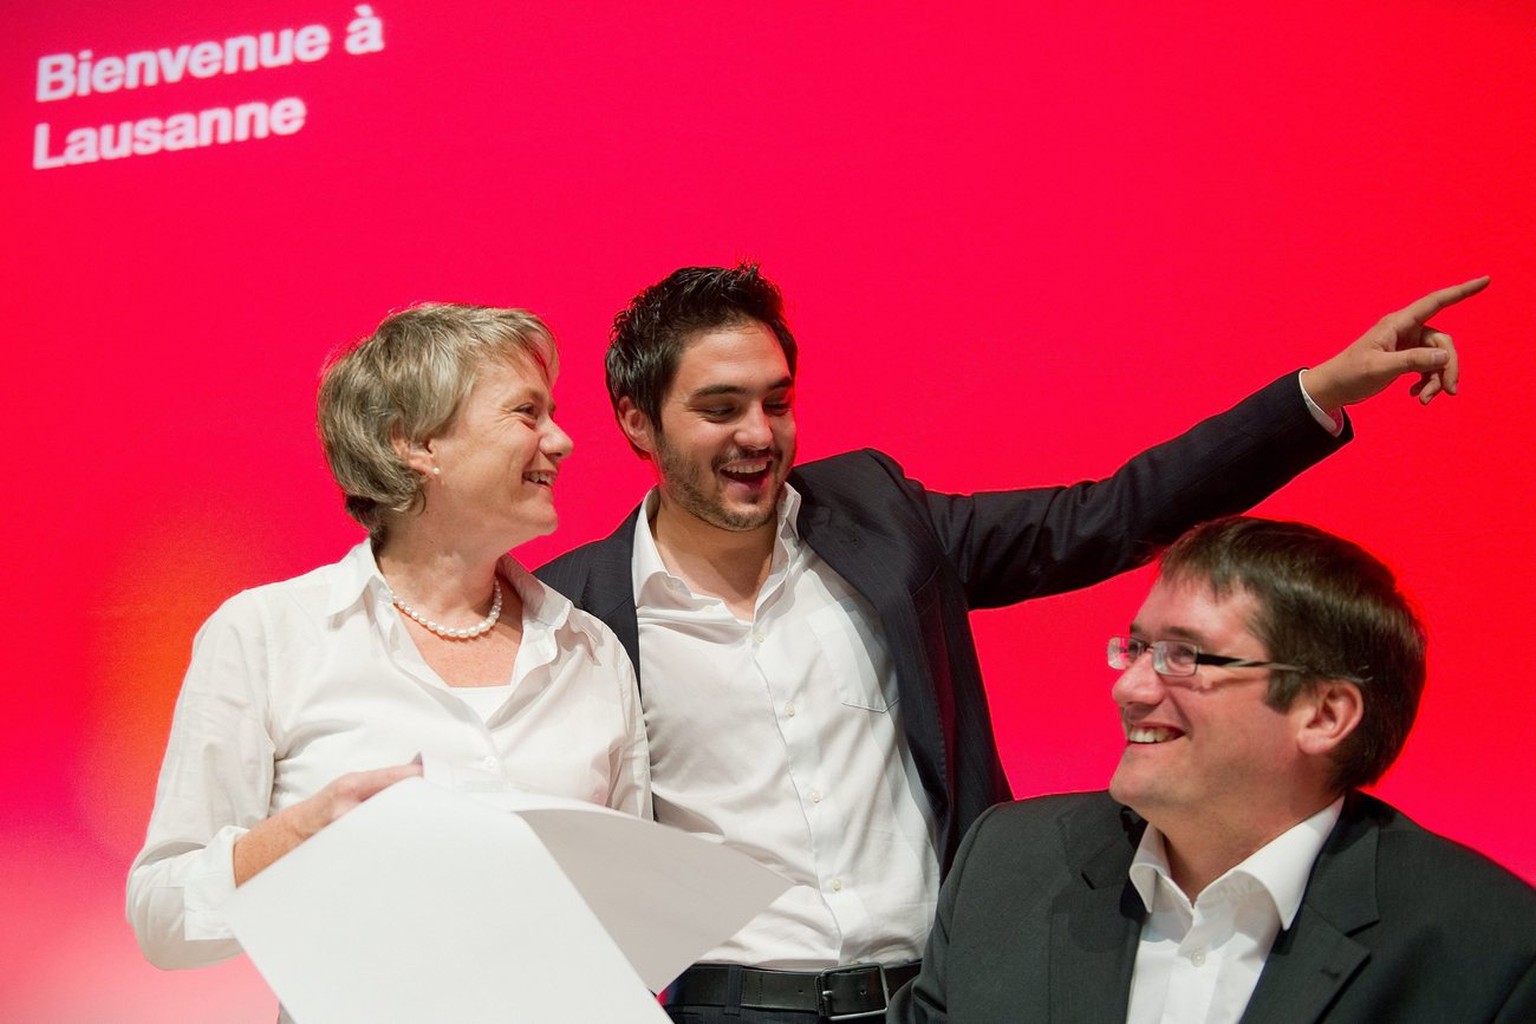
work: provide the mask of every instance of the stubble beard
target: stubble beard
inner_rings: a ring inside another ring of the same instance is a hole
[[[733,510],[708,494],[696,463],[680,453],[659,436],[656,447],[657,462],[664,491],[684,511],[706,523],[732,532],[746,532],[760,528],[774,520],[783,491],[783,479],[777,479],[772,486],[772,501],[765,507],[742,511]],[[711,481],[721,465],[741,457],[739,452],[713,461],[708,471]],[[781,455],[775,451],[771,456],[776,471],[781,465]]]

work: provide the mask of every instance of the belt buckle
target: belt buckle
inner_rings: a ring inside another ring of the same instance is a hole
[[[876,962],[843,966],[822,971],[816,977],[818,1013],[829,1022],[857,1020],[884,1016],[890,994],[883,966]],[[881,1004],[878,1009],[838,1014],[832,1011],[832,991],[825,980],[831,976],[859,974],[872,972],[880,979]]]

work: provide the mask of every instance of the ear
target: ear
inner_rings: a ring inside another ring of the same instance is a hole
[[[397,455],[407,467],[424,476],[431,476],[436,468],[435,456],[431,448],[432,442],[430,438],[418,444],[413,444],[400,435],[395,433],[391,438],[391,444]]]
[[[1296,708],[1300,714],[1298,738],[1298,747],[1304,754],[1327,756],[1340,745],[1358,726],[1363,716],[1363,698],[1358,685],[1342,680],[1324,680],[1316,685],[1313,691],[1298,698]]]
[[[648,416],[637,407],[629,397],[624,397],[619,400],[617,408],[618,423],[632,446],[649,456],[654,457],[656,447],[654,439],[655,429]]]

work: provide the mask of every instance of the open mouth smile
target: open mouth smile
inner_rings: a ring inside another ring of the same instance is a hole
[[[1182,732],[1173,728],[1165,727],[1133,726],[1128,725],[1125,730],[1128,743],[1142,745],[1163,743],[1183,736]]]
[[[722,476],[731,481],[751,485],[760,485],[768,479],[773,459],[764,457],[750,460],[737,460],[723,466],[719,470]]]

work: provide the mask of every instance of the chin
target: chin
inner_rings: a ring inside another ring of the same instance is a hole
[[[1108,786],[1108,792],[1113,799],[1120,803],[1134,808],[1139,799],[1145,799],[1147,786],[1137,784],[1136,780],[1123,774],[1123,769],[1115,774],[1111,779]]]
[[[696,501],[678,503],[681,509],[699,520],[721,529],[736,532],[746,532],[760,528],[775,517],[777,503],[764,507],[754,504],[746,505],[716,501]]]
[[[738,532],[750,532],[764,527],[774,522],[776,510],[772,508],[765,510],[729,510],[716,521],[730,530]]]
[[[722,511],[732,518],[743,521],[749,520],[758,527],[776,518],[777,512],[783,492],[781,488],[769,496],[765,496],[761,501],[724,507]]]
[[[535,521],[519,523],[511,536],[511,541],[507,546],[508,550],[516,548],[527,542],[540,537],[547,536],[554,532],[558,521],[552,518],[546,521]]]

